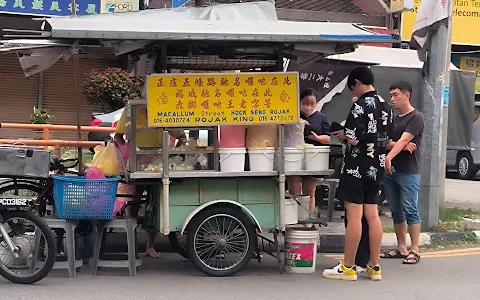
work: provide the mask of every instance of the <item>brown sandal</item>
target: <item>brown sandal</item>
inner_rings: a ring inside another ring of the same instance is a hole
[[[404,264],[411,265],[418,264],[420,260],[420,255],[417,253],[413,251],[410,251],[408,256],[404,258],[403,263]]]

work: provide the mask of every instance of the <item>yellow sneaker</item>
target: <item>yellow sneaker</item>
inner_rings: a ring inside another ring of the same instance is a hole
[[[337,265],[331,269],[325,269],[322,274],[324,278],[340,280],[356,281],[357,279],[357,274],[356,267],[355,265],[349,268],[348,268],[344,265],[342,261],[340,261],[338,265]]]
[[[382,271],[380,266],[378,265],[376,265],[372,267],[371,266],[367,264],[367,272],[371,280],[375,281],[379,281],[382,280]]]

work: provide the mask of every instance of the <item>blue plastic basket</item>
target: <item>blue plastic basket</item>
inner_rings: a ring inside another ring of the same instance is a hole
[[[107,220],[112,218],[119,177],[91,180],[83,178],[85,177],[69,176],[53,176],[54,180],[54,199],[57,218],[69,220]]]

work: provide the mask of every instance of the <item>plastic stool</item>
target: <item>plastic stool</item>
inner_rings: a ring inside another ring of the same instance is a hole
[[[69,277],[76,277],[76,273],[77,269],[83,266],[83,260],[79,259],[78,261],[76,258],[76,250],[77,242],[75,234],[75,230],[78,225],[77,222],[64,220],[51,217],[46,217],[41,219],[52,229],[63,229],[66,234],[67,260],[68,261],[59,261],[55,262],[53,269],[68,269]]]
[[[337,188],[339,184],[339,179],[327,178],[319,185],[324,185],[328,187],[328,202],[327,217],[327,221],[330,222],[332,221],[333,217],[334,205]]]
[[[129,276],[135,276],[138,268],[142,264],[140,259],[136,259],[136,229],[138,225],[137,220],[133,218],[117,217],[109,221],[97,221],[97,234],[94,249],[93,257],[91,261],[91,268],[92,275],[96,275],[97,271],[99,267],[110,268],[129,268]],[[121,229],[125,231],[127,235],[128,259],[126,260],[104,260],[100,259],[100,255],[103,236],[109,228],[117,229]]]

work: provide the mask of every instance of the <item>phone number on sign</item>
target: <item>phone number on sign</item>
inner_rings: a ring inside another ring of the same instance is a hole
[[[154,118],[154,123],[157,124],[161,124],[165,123],[169,124],[176,123],[188,123],[190,122],[190,118],[180,117],[176,117],[178,118]]]
[[[259,121],[264,122],[287,122],[294,121],[294,117],[292,116],[286,115],[288,116],[283,115],[285,116],[259,116],[258,119]]]

